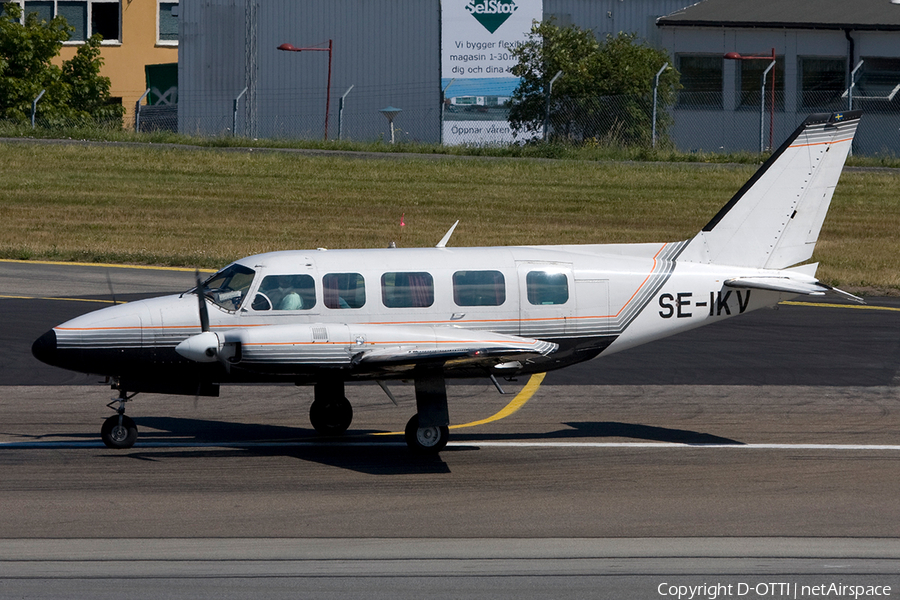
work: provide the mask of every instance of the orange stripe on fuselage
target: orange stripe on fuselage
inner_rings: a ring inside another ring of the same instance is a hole
[[[658,257],[668,244],[663,244],[652,258],[653,264],[649,273],[617,313],[610,315],[598,315],[528,318],[502,319],[443,320],[403,321],[389,321],[363,322],[359,325],[435,325],[485,323],[505,323],[553,321],[563,321],[567,319],[602,319],[617,318],[628,306],[650,279],[656,270]],[[83,328],[59,327],[53,328],[62,331],[84,331],[139,330],[143,331],[197,329],[200,325],[173,325],[169,326],[127,327],[89,327]],[[238,325],[211,325],[210,329],[237,329],[255,327],[277,326],[281,324],[260,323],[256,324],[242,323]]]

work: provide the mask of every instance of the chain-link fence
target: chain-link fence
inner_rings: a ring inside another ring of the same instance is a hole
[[[278,98],[257,99],[253,112],[231,95],[194,101],[204,109],[197,110],[183,100],[180,106],[144,106],[120,122],[99,124],[106,127],[123,127],[141,132],[174,131],[197,137],[240,137],[254,139],[346,140],[390,143],[392,138],[398,143],[442,143],[446,145],[495,146],[527,143],[545,138],[549,141],[577,145],[625,147],[656,147],[684,152],[758,152],[778,147],[809,114],[850,109],[850,97],[835,91],[788,94],[780,90],[760,101],[760,91],[680,93],[673,105],[654,109],[652,96],[617,96],[581,98],[553,98],[548,115],[540,115],[518,130],[511,128],[507,99],[476,97],[466,104],[423,105],[419,95],[398,96],[401,109],[391,117],[372,103],[349,103],[346,108],[334,100],[326,122],[324,100],[316,111],[292,109],[292,104]],[[864,112],[852,150],[856,155],[900,157],[900,93],[895,97],[853,97],[853,108]],[[69,123],[57,119],[47,120],[38,113],[34,127],[49,129],[92,125],[81,121]]]
[[[652,97],[636,96],[552,99],[548,115],[538,117],[510,135],[513,142],[521,143],[530,139],[541,138],[565,143],[616,146],[658,146],[686,152],[759,152],[778,147],[809,114],[849,110],[849,97],[833,92],[806,93],[790,98],[780,91],[773,95],[766,93],[765,104],[760,102],[760,91],[739,93],[728,99],[720,92],[680,94],[673,106],[653,110]],[[863,110],[864,114],[854,144],[856,154],[900,156],[900,97],[892,99],[854,98],[853,108]],[[492,132],[507,124],[508,109],[475,108],[468,111],[469,137],[460,143],[487,145],[502,143]],[[450,116],[445,113],[445,121],[460,122],[459,113]],[[489,118],[499,126],[491,128]]]

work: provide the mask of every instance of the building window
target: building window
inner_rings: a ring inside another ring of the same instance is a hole
[[[569,295],[566,274],[558,272],[532,271],[527,274],[526,279],[528,302],[533,305],[552,305],[565,304],[568,300]]]
[[[738,60],[739,65],[738,72],[738,106],[742,108],[751,108],[760,109],[760,96],[762,89],[762,75],[771,63],[770,59],[758,59],[748,60]],[[784,56],[776,57],[775,74],[775,108],[783,111],[784,103],[784,83],[785,79]],[[766,101],[765,107],[771,107],[772,87],[772,71],[768,72],[765,83]]]
[[[841,95],[846,91],[846,61],[842,58],[799,57],[800,73],[801,107],[809,109],[817,109],[839,110],[843,102]]]
[[[179,6],[178,2],[166,2],[160,1],[158,4],[158,34],[157,39],[159,43],[177,44],[178,40],[179,26]]]
[[[433,277],[428,272],[395,272],[393,273],[386,273],[381,277],[383,303],[386,307],[393,308],[428,307],[432,305],[434,301]]]
[[[679,91],[677,106],[681,108],[723,108],[723,59],[721,55],[677,55],[677,68],[681,75],[680,79],[683,89]]]
[[[900,112],[900,58],[863,57],[864,63],[857,78],[856,86],[854,90],[854,108],[862,108],[867,111],[890,112]]]
[[[327,308],[334,309],[344,309],[361,308],[365,303],[365,286],[363,276],[357,273],[339,273],[335,274],[326,274],[323,278],[323,301]]]
[[[119,43],[121,39],[121,14],[119,0],[26,0],[21,3],[23,10],[23,16],[35,12],[41,20],[48,21],[57,16],[63,16],[69,25],[74,28],[67,43],[83,42],[93,35],[98,34],[102,37],[103,41],[109,43]]]
[[[501,306],[505,301],[505,281],[502,272],[489,270],[490,271],[459,271],[454,273],[452,278],[454,303],[458,306]]]

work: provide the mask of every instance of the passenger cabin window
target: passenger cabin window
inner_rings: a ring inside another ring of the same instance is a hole
[[[529,303],[535,305],[550,305],[565,304],[568,300],[569,295],[566,274],[557,272],[533,271],[526,275],[527,295]]]
[[[357,273],[337,273],[335,274],[326,274],[323,278],[323,294],[326,307],[333,309],[361,308],[365,303],[365,285],[363,276]]]
[[[272,310],[308,310],[314,307],[316,303],[315,292],[315,284],[313,278],[308,275],[271,275],[264,278],[252,303],[253,310],[261,311]]]
[[[504,304],[506,295],[504,275],[498,271],[458,271],[452,276],[454,301],[457,306],[498,306]]]
[[[247,293],[255,275],[255,270],[234,263],[207,279],[203,286],[205,295],[218,305],[228,310],[237,310],[241,305]]]
[[[428,272],[395,272],[384,274],[381,279],[383,305],[390,308],[429,307],[434,303],[434,293],[433,278]]]

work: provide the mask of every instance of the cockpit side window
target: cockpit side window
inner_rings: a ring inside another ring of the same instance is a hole
[[[220,271],[208,279],[203,285],[205,295],[222,308],[232,311],[237,310],[241,305],[249,289],[255,275],[255,270],[241,265],[233,264]]]
[[[314,280],[310,275],[272,275],[264,277],[251,306],[255,311],[274,310],[310,310],[316,305],[315,286]]]

